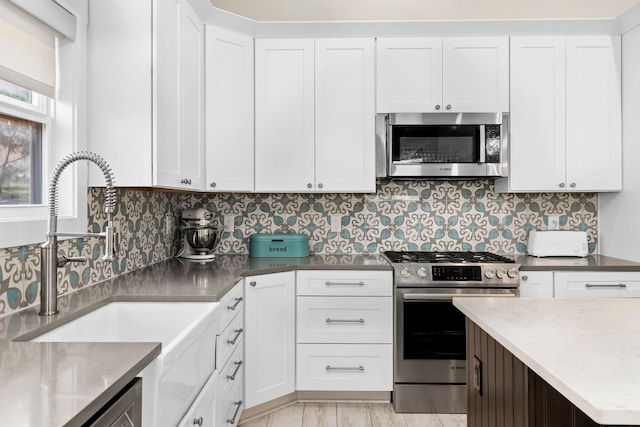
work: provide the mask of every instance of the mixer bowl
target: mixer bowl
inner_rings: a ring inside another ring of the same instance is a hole
[[[195,226],[193,227],[183,227],[183,232],[187,242],[197,254],[207,254],[213,252],[219,241],[223,230],[220,228],[208,226],[202,227]]]

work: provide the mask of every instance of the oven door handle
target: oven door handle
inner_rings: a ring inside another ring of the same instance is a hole
[[[407,301],[416,300],[451,300],[455,297],[516,297],[515,293],[507,292],[509,293],[466,293],[456,294],[426,293],[408,293],[403,295],[403,300]]]

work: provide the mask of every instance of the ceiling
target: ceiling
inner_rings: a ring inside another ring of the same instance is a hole
[[[463,20],[571,19],[592,19],[615,18],[640,2],[640,0],[210,0],[215,7],[258,21],[430,21]]]

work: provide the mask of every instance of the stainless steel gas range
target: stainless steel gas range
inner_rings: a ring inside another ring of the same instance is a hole
[[[445,413],[466,413],[466,353],[465,318],[452,304],[453,297],[516,297],[519,291],[519,266],[513,259],[487,252],[402,252],[388,251],[383,254],[390,260],[394,271],[395,300],[394,357],[394,388],[393,399],[396,412]]]

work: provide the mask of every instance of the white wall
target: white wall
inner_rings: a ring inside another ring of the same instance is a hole
[[[640,24],[622,35],[622,91],[623,189],[621,193],[600,194],[599,201],[599,254],[640,262],[640,229],[638,225],[640,221]]]

